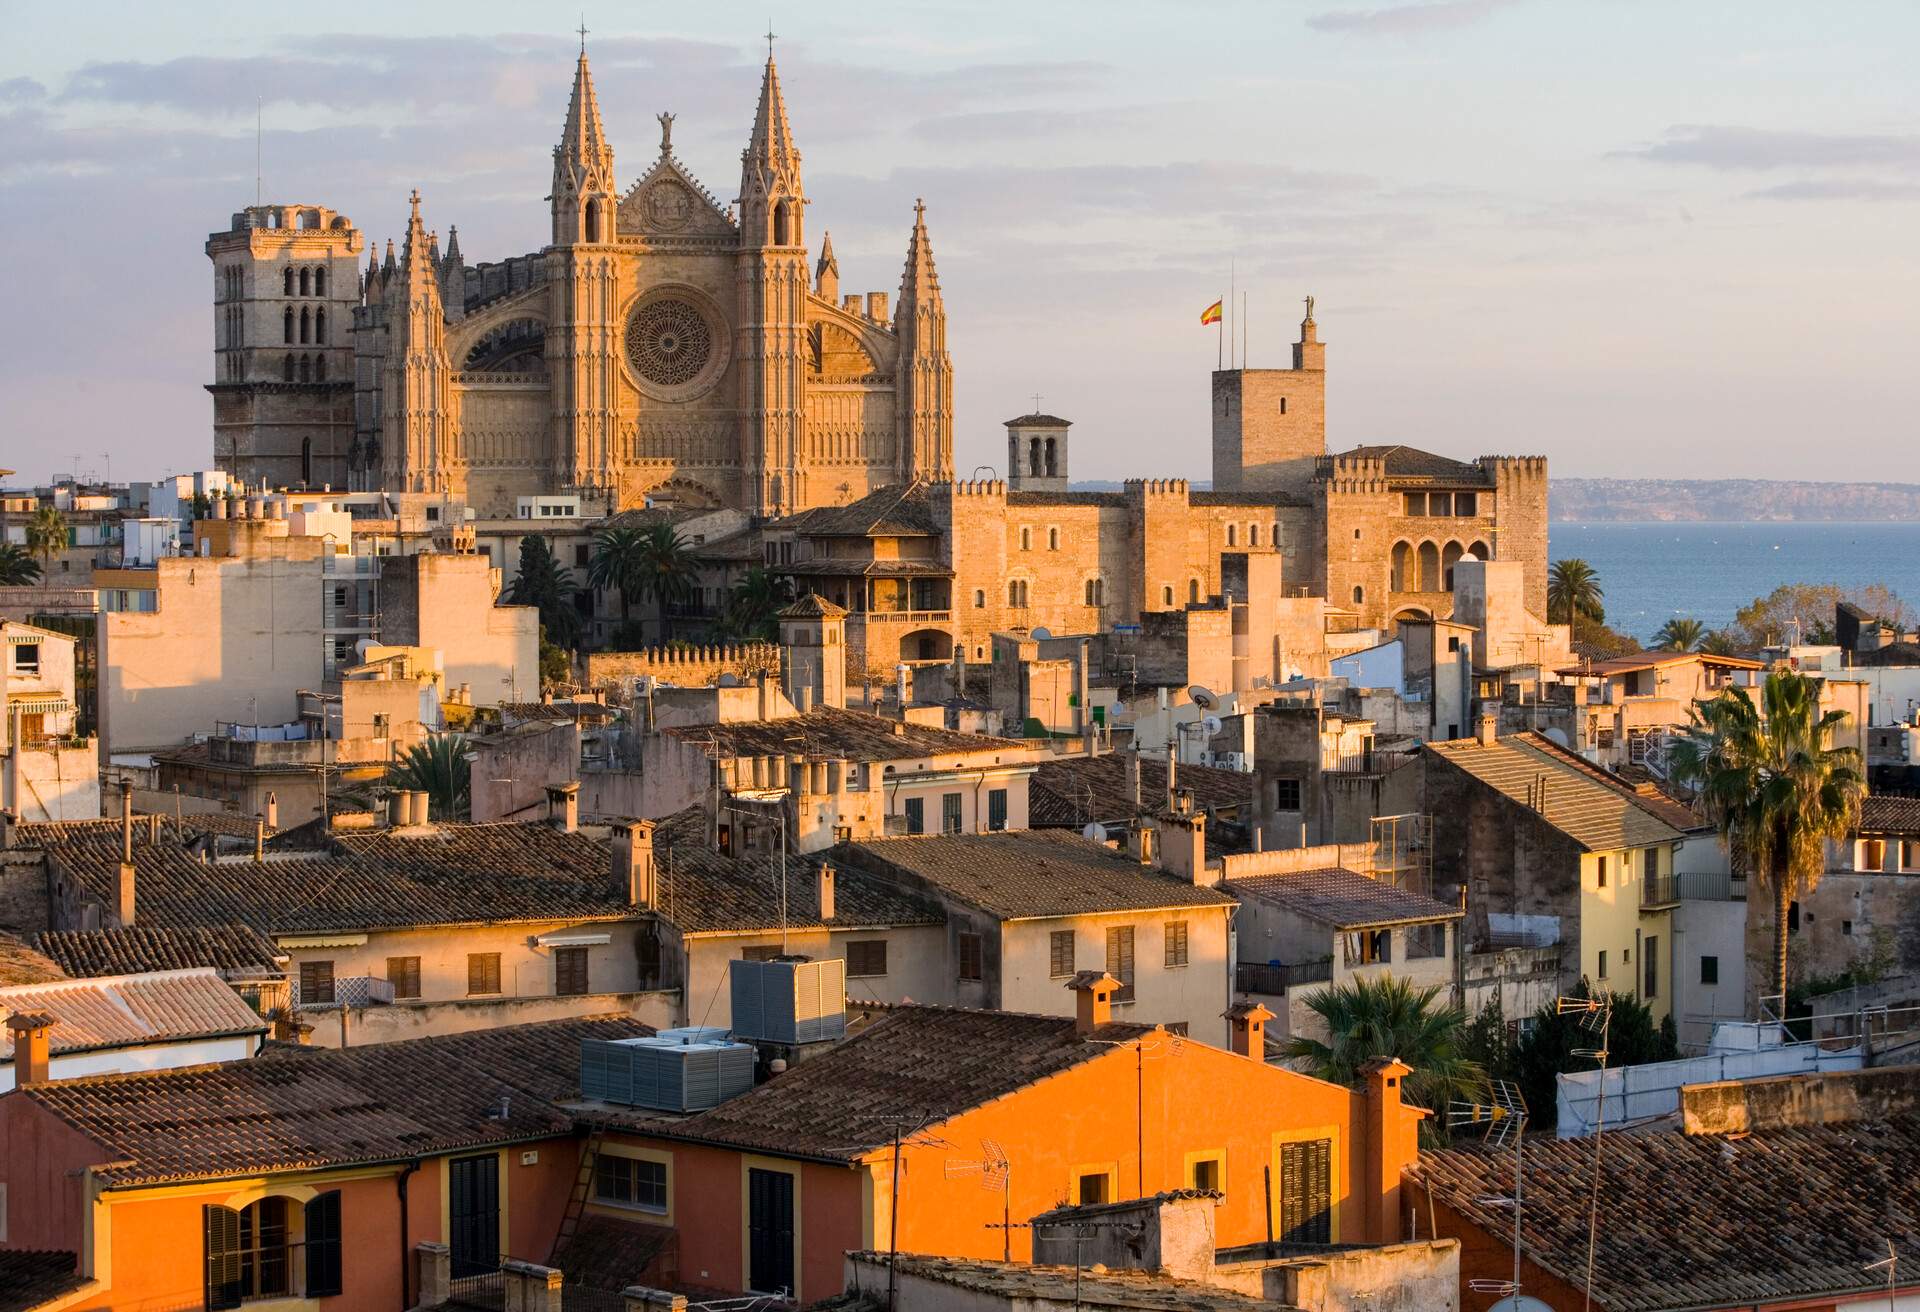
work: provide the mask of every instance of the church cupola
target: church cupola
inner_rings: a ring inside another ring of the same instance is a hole
[[[605,137],[582,38],[574,85],[560,144],[555,147],[551,205],[554,245],[593,244],[613,241],[616,196],[613,152]]]
[[[803,211],[806,203],[801,174],[801,155],[795,146],[775,66],[770,49],[749,144],[743,152],[743,170],[738,205],[743,243],[750,247],[798,248],[804,246]]]

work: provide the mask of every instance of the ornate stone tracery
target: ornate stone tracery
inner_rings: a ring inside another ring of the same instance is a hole
[[[687,301],[669,297],[649,300],[636,307],[629,318],[625,339],[629,362],[637,374],[658,386],[675,387],[693,382],[707,365],[713,354],[713,336],[704,316]]]

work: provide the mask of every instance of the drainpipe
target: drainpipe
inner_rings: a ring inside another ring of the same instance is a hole
[[[413,1306],[410,1291],[410,1252],[408,1235],[409,1227],[409,1177],[420,1168],[420,1161],[416,1158],[407,1162],[396,1177],[396,1183],[400,1222],[399,1227],[401,1291],[401,1312],[407,1312]]]

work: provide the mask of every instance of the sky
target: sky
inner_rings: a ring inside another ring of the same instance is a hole
[[[254,197],[257,111],[265,200],[326,205],[348,214],[374,244],[401,234],[414,186],[430,227],[456,225],[469,263],[533,251],[545,240],[550,172],[582,23],[623,187],[656,158],[659,110],[675,112],[674,150],[724,203],[735,195],[770,25],[806,179],[809,236],[831,230],[844,290],[897,290],[915,198],[923,197],[949,316],[959,472],[1005,462],[1004,420],[1034,407],[1073,419],[1073,477],[1208,476],[1208,378],[1220,346],[1199,315],[1232,285],[1246,293],[1246,362],[1283,368],[1308,293],[1327,349],[1329,446],[1401,441],[1449,454],[1544,453],[1558,476],[1815,478],[1920,481],[1920,265],[1912,253],[1920,206],[1920,5],[1870,0],[1351,0],[855,3],[658,5],[585,0],[584,14],[539,4],[332,1],[327,5],[83,3],[9,7],[0,64],[0,265],[15,308],[0,320],[0,462],[27,481],[73,471],[125,480],[202,467],[211,459],[212,289],[204,240]]]

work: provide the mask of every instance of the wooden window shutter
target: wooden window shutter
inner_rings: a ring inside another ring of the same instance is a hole
[[[306,1298],[336,1296],[343,1293],[340,1190],[333,1190],[319,1195],[305,1204]]]
[[[469,994],[496,994],[500,992],[500,953],[472,953],[468,955],[469,967]]]
[[[204,1295],[205,1307],[210,1310],[238,1308],[242,1301],[242,1263],[239,1212],[216,1204],[203,1205],[204,1260],[205,1264]]]

